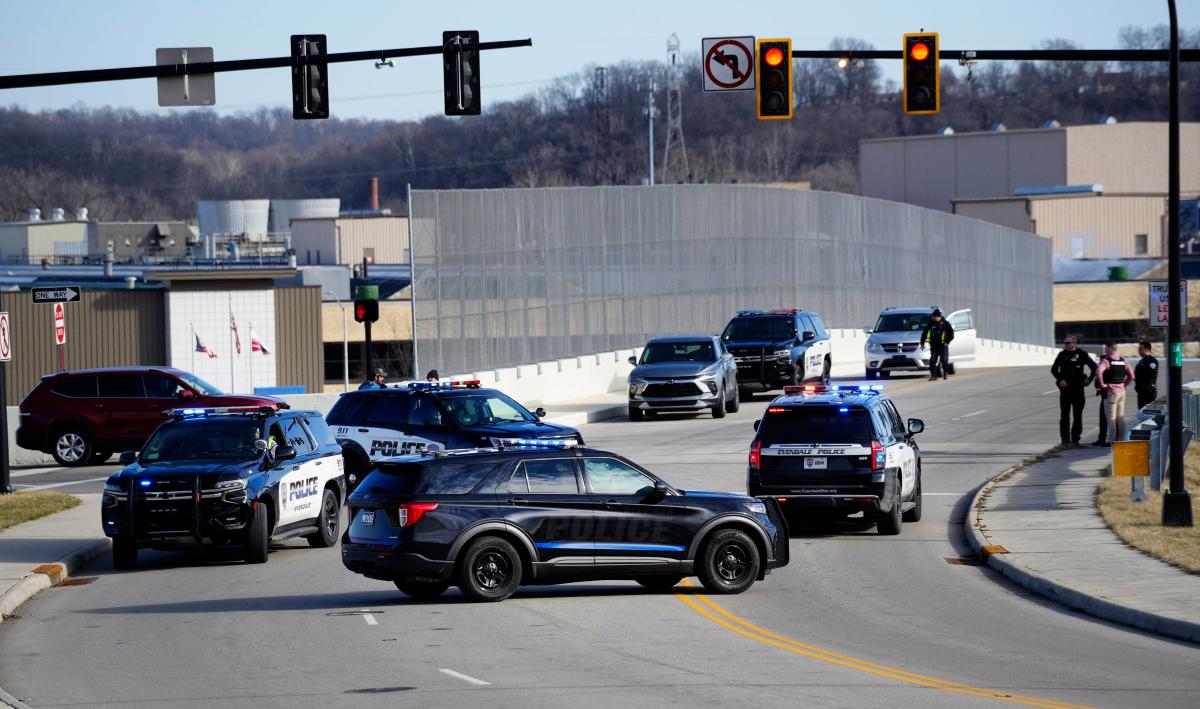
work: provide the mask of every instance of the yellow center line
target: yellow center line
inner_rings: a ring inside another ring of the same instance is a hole
[[[796,654],[885,678],[919,686],[986,699],[1049,709],[1087,709],[1086,706],[1035,697],[1019,695],[935,678],[913,673],[901,669],[848,656],[796,641],[760,628],[726,610],[701,593],[692,597],[677,593],[676,598],[687,605],[703,617],[733,632],[764,644]],[[690,582],[685,579],[683,583],[690,586]]]

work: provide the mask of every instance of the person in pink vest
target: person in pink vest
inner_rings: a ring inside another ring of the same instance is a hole
[[[1096,372],[1096,383],[1105,391],[1104,400],[1104,408],[1108,422],[1109,437],[1105,445],[1110,447],[1113,442],[1123,440],[1125,432],[1124,420],[1126,388],[1134,384],[1135,376],[1133,367],[1118,354],[1115,343],[1108,342],[1105,346],[1105,354],[1100,359]]]

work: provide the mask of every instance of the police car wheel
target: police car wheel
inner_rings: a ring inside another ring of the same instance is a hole
[[[254,507],[251,522],[247,525],[243,556],[246,563],[255,564],[267,562],[269,537],[267,508],[263,502],[259,501]]]
[[[643,421],[645,417],[644,412],[640,409],[631,405],[628,410],[629,418],[630,421],[635,422]]]
[[[394,582],[398,590],[412,598],[420,600],[436,598],[442,594],[449,588],[450,584],[448,581],[438,581],[434,582],[426,581],[419,581],[403,579],[398,579]]]
[[[920,522],[922,515],[922,501],[921,478],[919,472],[918,474],[915,489],[911,501],[915,504],[912,508],[903,513],[903,522]]]
[[[113,538],[112,543],[112,560],[114,568],[121,570],[132,569],[137,567],[138,548],[131,538],[121,536]]]
[[[522,560],[516,550],[509,542],[495,536],[483,536],[472,541],[465,550],[458,566],[457,582],[461,591],[471,600],[489,602],[504,600],[513,594],[520,584],[522,573]]]
[[[697,575],[702,584],[711,594],[735,594],[743,592],[752,586],[758,575],[761,561],[757,547],[747,534],[737,529],[721,529],[712,534],[706,541],[698,561]]]
[[[322,495],[321,510],[317,520],[318,532],[305,538],[311,546],[317,548],[327,548],[333,546],[337,542],[340,524],[340,507],[335,493],[330,488],[325,488]]]
[[[673,575],[671,576],[655,576],[636,579],[637,583],[649,590],[654,591],[666,591],[677,585],[683,578],[682,576]]]
[[[730,413],[738,413],[740,406],[740,389],[735,388],[734,391],[732,401],[727,404],[727,411]]]
[[[713,418],[724,418],[726,414],[726,396],[723,387],[719,392],[717,404],[711,408]]]
[[[877,514],[876,521],[876,528],[879,535],[897,535],[900,533],[902,524],[902,501],[899,489],[899,482],[897,481],[896,491],[893,498],[891,511],[887,513],[881,512]]]

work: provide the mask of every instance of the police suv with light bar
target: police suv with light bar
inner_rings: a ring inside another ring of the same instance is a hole
[[[860,511],[875,521],[879,534],[899,534],[902,521],[920,521],[922,510],[920,451],[914,437],[925,428],[920,419],[902,419],[893,401],[883,394],[880,386],[786,386],[784,394],[771,402],[762,420],[755,422],[755,435],[749,451],[748,491],[751,496],[773,496],[786,512],[826,510],[849,515]]]
[[[423,451],[471,448],[491,446],[496,439],[517,437],[542,440],[583,442],[581,434],[574,428],[542,421],[545,410],[530,411],[498,390],[481,388],[478,380],[435,382],[404,382],[385,388],[343,393],[326,418],[343,447],[347,461],[347,480],[351,491],[370,469],[372,462]]]
[[[726,326],[720,338],[737,363],[737,382],[741,399],[749,400],[756,391],[766,391],[815,380],[824,384],[829,384],[832,365],[830,336],[820,316],[814,312],[792,308],[772,310],[740,310]]]
[[[678,490],[629,460],[612,453],[584,448],[570,441],[496,439],[500,447],[484,449],[427,452],[380,462],[347,500],[351,520],[342,540],[342,560],[347,569],[370,578],[392,582],[405,594],[419,598],[433,598],[455,584],[470,600],[497,601],[508,597],[521,585],[593,580],[631,580],[653,590],[666,590],[687,576],[696,575],[709,593],[740,593],[788,560],[788,533],[776,501],[731,493]]]
[[[120,456],[124,469],[110,476],[104,486],[101,514],[104,533],[112,539],[113,563],[118,568],[136,567],[138,548],[168,549],[188,545],[241,545],[247,563],[266,562],[269,541],[304,536],[312,547],[331,547],[338,539],[341,503],[346,496],[341,449],[318,411],[282,410],[276,406],[171,409],[139,453],[127,452]]]

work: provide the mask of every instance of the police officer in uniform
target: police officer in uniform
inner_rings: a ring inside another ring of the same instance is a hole
[[[1082,432],[1082,414],[1086,399],[1086,388],[1095,376],[1096,364],[1089,355],[1078,347],[1077,337],[1068,335],[1064,341],[1064,349],[1057,356],[1051,368],[1051,373],[1055,380],[1060,392],[1060,438],[1063,446],[1078,445]]]
[[[1151,344],[1147,341],[1141,341],[1139,345],[1139,354],[1141,358],[1134,370],[1135,376],[1135,389],[1137,400],[1137,406],[1139,410],[1157,398],[1157,391],[1158,361],[1152,354]]]
[[[949,322],[945,320],[941,311],[935,308],[931,314],[931,319],[922,333],[920,342],[922,349],[928,341],[931,353],[930,362],[930,381],[937,380],[940,371],[942,379],[948,378],[947,365],[949,343],[954,339],[954,331]]]

